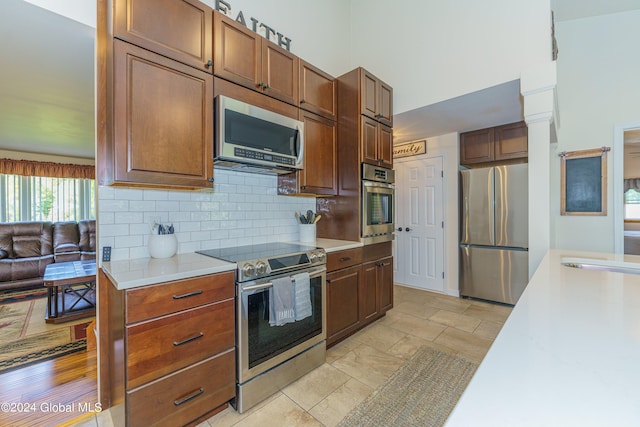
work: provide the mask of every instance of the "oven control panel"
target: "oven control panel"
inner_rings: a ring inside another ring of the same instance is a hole
[[[326,264],[326,253],[324,249],[315,249],[310,251],[277,256],[270,258],[261,258],[239,262],[238,265],[238,281],[243,282],[249,280],[253,280],[284,272],[301,268]]]

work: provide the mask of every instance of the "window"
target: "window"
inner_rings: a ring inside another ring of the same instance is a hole
[[[627,190],[624,194],[625,212],[624,220],[640,220],[640,189],[632,189]]]
[[[95,180],[81,178],[56,178],[0,174],[0,222],[37,221],[76,221],[84,219],[95,219]]]

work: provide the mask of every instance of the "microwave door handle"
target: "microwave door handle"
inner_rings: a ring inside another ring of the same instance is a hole
[[[295,137],[296,151],[298,153],[297,162],[298,164],[302,164],[304,157],[303,158],[304,153],[304,149],[303,136],[299,128],[300,127],[296,127]]]

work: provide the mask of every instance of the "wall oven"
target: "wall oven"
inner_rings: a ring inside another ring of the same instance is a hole
[[[256,172],[277,174],[282,173],[290,173],[294,170],[303,168],[304,136],[304,124],[300,121],[220,94],[216,98],[215,111],[216,117],[215,156],[215,165],[223,168]]]
[[[362,163],[362,190],[361,197],[362,201],[361,212],[362,210],[361,233],[362,241],[366,244],[392,240],[394,231],[395,175],[393,170]]]
[[[326,350],[326,254],[324,250],[302,245],[283,243],[269,243],[256,245],[198,252],[237,263],[236,280],[237,291],[236,306],[237,348],[237,390],[234,405],[237,411],[242,413],[295,380],[324,363]],[[310,316],[279,326],[271,326],[269,313],[274,280],[293,276],[308,272],[309,282]]]

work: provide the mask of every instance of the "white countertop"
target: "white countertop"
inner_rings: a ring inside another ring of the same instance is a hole
[[[236,269],[236,264],[194,253],[186,253],[163,259],[145,258],[107,262],[102,264],[103,270],[119,290],[154,284],[232,270]],[[361,242],[319,238],[314,242],[294,242],[309,245],[314,245],[324,249],[327,253],[364,246]]]
[[[326,253],[334,252],[342,250],[351,249],[364,246],[362,242],[340,240],[321,238],[316,238],[315,244],[317,247],[325,249]]]
[[[563,258],[586,258],[615,261],[619,267],[626,262],[640,263],[640,256],[631,256],[573,251],[551,250],[546,255],[447,422],[447,426],[568,426],[639,425],[640,419],[640,275],[565,267],[560,264]]]
[[[102,264],[103,270],[119,290],[154,284],[204,275],[235,270],[236,264],[194,253],[176,254],[169,258],[161,259],[145,258],[108,262]]]

